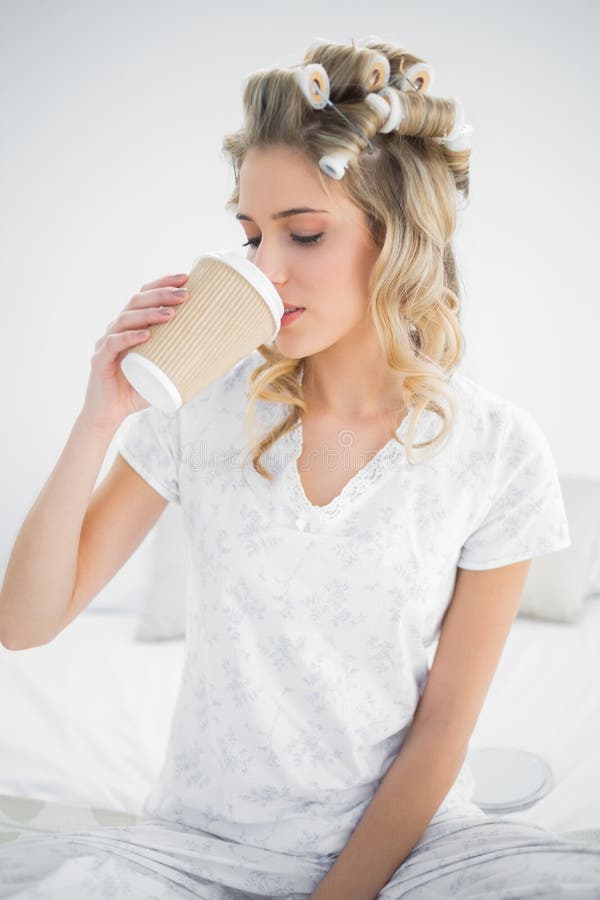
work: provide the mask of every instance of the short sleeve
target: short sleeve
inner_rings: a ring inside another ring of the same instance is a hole
[[[556,466],[547,438],[532,416],[524,408],[513,406],[507,410],[507,418],[500,438],[491,501],[480,523],[464,542],[457,563],[460,568],[479,570],[505,565],[563,549],[571,545],[568,522]]]
[[[117,451],[142,478],[168,501],[181,506],[179,486],[180,452],[180,428],[179,411],[167,412],[151,406],[128,416],[122,424],[117,439]]]

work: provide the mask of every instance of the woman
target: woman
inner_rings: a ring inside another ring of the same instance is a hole
[[[97,343],[85,402],[61,457],[17,539],[3,588],[0,621],[7,646],[24,647],[49,641],[77,615],[134,551],[170,501],[181,504],[194,557],[195,590],[188,611],[185,666],[163,771],[137,825],[18,840],[0,850],[0,898],[87,897],[312,898],[319,900],[429,898],[600,897],[600,850],[530,825],[485,815],[472,801],[473,780],[465,761],[468,743],[520,601],[531,557],[569,546],[568,524],[548,441],[528,412],[456,371],[462,352],[457,279],[451,245],[459,196],[467,197],[469,152],[444,141],[455,121],[455,105],[405,85],[404,73],[418,58],[381,40],[358,47],[319,42],[305,55],[304,64],[321,64],[329,77],[332,105],[311,108],[294,70],[255,73],[244,88],[245,128],[224,141],[237,179],[231,203],[245,233],[248,258],[271,279],[289,312],[273,344],[261,346],[174,414],[148,407],[119,372],[121,354],[146,338],[136,331],[176,313],[186,276],[168,276],[143,286]],[[386,110],[365,100],[368,76],[382,55],[389,63],[389,88],[404,92],[401,128],[385,132]],[[100,466],[115,432],[131,413],[112,471],[90,498]],[[334,152],[347,154],[342,178],[329,178],[320,163]],[[439,636],[438,650],[430,672],[425,650]],[[50,594],[64,599],[58,610],[42,603]],[[34,546],[39,564],[32,573],[25,564]]]

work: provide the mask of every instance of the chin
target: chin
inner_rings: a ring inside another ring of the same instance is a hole
[[[319,354],[340,343],[346,338],[347,332],[331,336],[327,336],[322,334],[313,336],[313,339],[304,335],[302,339],[293,340],[293,335],[287,336],[287,329],[280,338],[281,331],[274,342],[278,350],[290,358],[298,359],[305,358]]]
[[[301,359],[307,355],[307,354],[298,350],[288,349],[281,346],[280,345],[277,339],[274,340],[273,345],[279,353],[290,359],[296,360]]]
[[[310,329],[301,334],[299,330],[294,334],[294,323],[279,331],[273,343],[277,350],[290,359],[299,359],[308,357],[324,351],[342,341],[353,332],[357,324],[351,321],[345,320],[341,326],[336,330],[331,323],[318,325],[309,333]]]
[[[299,359],[308,354],[302,348],[307,346],[308,342],[305,335],[302,340],[297,336],[288,333],[289,329],[293,329],[293,325],[285,329],[281,329],[272,343],[278,351],[290,359]]]

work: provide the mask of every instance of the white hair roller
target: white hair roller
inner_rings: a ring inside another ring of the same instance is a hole
[[[381,94],[380,92],[371,92],[366,95],[365,102],[374,109],[380,111],[388,120],[390,112],[390,106]]]
[[[401,73],[400,89],[406,91],[415,89],[422,93],[427,93],[432,86],[434,81],[434,70],[432,66],[424,62],[419,62],[410,66],[405,72]],[[423,84],[419,87],[415,87],[416,83],[420,78]]]
[[[369,90],[377,92],[384,88],[388,84],[390,75],[390,63],[386,56],[380,53],[375,53],[373,62],[367,86]]]
[[[465,114],[463,106],[461,102],[458,98],[453,98],[453,101],[455,109],[454,123],[449,133],[442,138],[445,143],[451,142],[458,138],[461,134],[465,125]]]
[[[386,120],[379,130],[381,133],[387,133],[398,128],[405,115],[402,99],[398,91],[390,87],[386,86],[375,94],[371,93],[366,96],[365,101],[374,108],[380,109],[388,115]],[[385,104],[385,108],[381,105],[381,101]]]
[[[328,75],[325,69],[321,64],[315,63],[295,68],[294,73],[296,80],[302,91],[305,97],[313,108],[320,109],[324,108],[328,103],[329,99],[330,87]]]
[[[465,124],[462,129],[461,133],[455,138],[451,140],[443,139],[444,145],[450,149],[455,151],[470,150],[472,142],[473,126],[469,124]]]
[[[338,151],[322,156],[319,161],[319,166],[323,172],[336,180],[340,180],[343,176],[352,154],[345,151]]]

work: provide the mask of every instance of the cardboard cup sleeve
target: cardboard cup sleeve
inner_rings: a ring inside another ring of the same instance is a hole
[[[189,293],[184,303],[177,306],[177,313],[171,320],[149,326],[150,336],[145,342],[130,349],[121,360],[121,370],[137,392],[151,405],[166,411],[174,411],[187,402],[260,345],[272,341],[279,332],[284,309],[281,298],[270,281],[256,265],[235,253],[226,250],[202,253],[194,263],[185,285]]]

